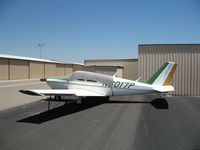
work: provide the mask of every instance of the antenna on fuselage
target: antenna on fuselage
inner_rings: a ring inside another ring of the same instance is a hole
[[[140,77],[136,80],[134,81],[138,82],[142,77]]]

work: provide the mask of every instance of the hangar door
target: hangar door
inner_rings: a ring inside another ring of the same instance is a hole
[[[8,59],[6,59],[2,58],[1,60],[0,58],[0,80],[9,80],[9,76],[8,69],[9,68],[8,65]]]
[[[36,62],[32,61],[29,63],[30,67],[30,79],[39,78],[43,78],[44,76],[44,63],[40,62]]]
[[[10,80],[24,79],[28,79],[29,77],[29,62],[25,60],[20,60],[10,59]]]
[[[65,68],[63,64],[56,64],[56,76],[64,76],[65,72]]]
[[[56,64],[50,63],[45,63],[45,77],[51,77],[56,76]]]
[[[65,67],[65,75],[67,75],[73,72],[73,65],[71,64],[66,64]]]

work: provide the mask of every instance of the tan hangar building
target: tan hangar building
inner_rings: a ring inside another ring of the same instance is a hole
[[[84,64],[85,66],[85,70],[95,72],[111,75],[113,75],[116,71],[119,77],[125,78],[131,80],[135,80],[141,76],[141,80],[146,80],[152,76],[154,72],[160,68],[162,64],[168,61],[172,61],[178,64],[173,80],[173,85],[175,88],[175,92],[171,93],[175,95],[190,96],[200,96],[200,44],[140,44],[138,47],[138,59],[112,59],[90,60],[85,60]]]
[[[14,56],[6,55],[0,55],[0,80],[7,80],[30,79],[39,78],[53,76],[64,76],[74,71],[79,70],[83,70],[106,74],[113,75],[117,72],[117,76],[120,77],[132,80],[136,80],[138,77],[142,77],[141,80],[147,80],[164,62],[169,61],[173,61],[178,64],[173,81],[173,85],[175,86],[175,90],[172,94],[178,95],[195,96],[200,96],[200,44],[140,44],[138,47],[138,59],[111,59],[89,60],[85,60],[84,64],[74,63],[63,62],[48,60],[32,58]]]
[[[175,73],[175,75],[173,79],[173,86],[175,86],[175,92],[172,93],[176,95],[196,96],[200,96],[200,44],[142,44],[138,46],[138,75],[144,77],[141,79],[145,80],[149,78],[164,62],[168,61],[172,61],[177,63],[177,69]]]
[[[136,59],[103,59],[99,60],[85,60],[84,63],[84,68],[86,71],[90,71],[94,72],[101,73],[109,75],[114,75],[116,72],[118,77],[124,78],[132,80],[136,80],[138,76],[138,60]]]
[[[6,55],[0,54],[0,80],[10,80],[29,79],[34,79],[46,77],[55,76],[64,76],[74,71],[79,70],[83,70],[83,64],[77,63],[62,62],[58,61],[54,61],[50,60],[33,58],[8,55]]]

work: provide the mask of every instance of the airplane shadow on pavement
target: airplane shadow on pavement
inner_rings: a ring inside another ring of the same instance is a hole
[[[154,99],[150,102],[138,101],[128,101],[116,100],[112,100],[108,101],[104,100],[97,98],[99,99],[85,100],[83,104],[79,105],[75,103],[71,103],[69,104],[65,103],[64,105],[48,110],[32,116],[27,117],[17,121],[18,122],[30,123],[39,124],[64,116],[68,115],[85,110],[102,104],[141,104],[151,104],[154,108],[159,109],[168,109],[168,103],[165,99],[159,98]]]
[[[157,98],[153,100],[149,103],[155,108],[158,109],[169,109],[169,106],[167,101],[163,98]]]
[[[27,117],[23,119],[17,121],[17,122],[21,122],[30,123],[40,124],[44,122],[48,121],[64,116],[68,115],[85,110],[102,104],[104,103],[104,101],[94,100],[95,101],[84,102],[84,104],[83,105],[79,105],[75,103],[71,103],[69,104],[65,103],[64,105],[48,110],[32,116]]]
[[[127,101],[113,100],[112,100],[105,103],[119,104],[128,103],[126,104],[132,103],[137,104],[135,103],[142,104],[150,104],[156,109],[168,109],[169,107],[168,102],[163,98],[157,98],[153,99],[153,100],[149,102],[150,101]]]

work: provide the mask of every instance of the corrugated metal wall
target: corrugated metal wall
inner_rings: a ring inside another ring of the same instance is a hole
[[[117,68],[117,77],[122,78],[123,78],[123,68]]]
[[[114,75],[117,71],[117,67],[113,66],[114,67],[110,66],[96,66],[95,69],[96,71],[95,72],[109,75]]]
[[[83,70],[83,66],[79,65],[73,64],[73,71]]]
[[[136,59],[113,59],[109,60],[85,60],[84,64],[86,65],[84,66],[95,66],[93,65],[100,66],[119,66],[123,67],[123,78],[124,78],[128,79],[133,80],[137,79],[138,75],[138,60]]]
[[[164,62],[168,61],[172,61],[177,63],[178,64],[173,81],[173,85],[175,86],[175,92],[172,93],[178,95],[199,96],[200,94],[200,44],[154,44],[150,45],[146,44],[148,45],[139,45],[138,60],[138,70],[139,76],[143,76],[143,80],[147,80]]]

